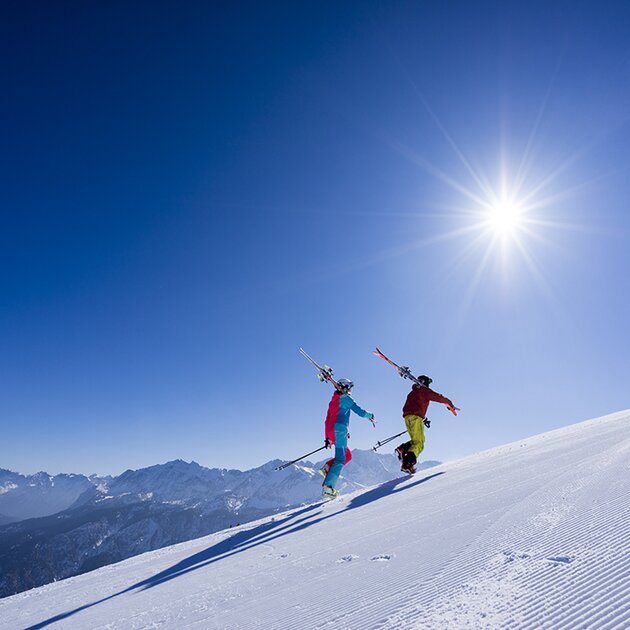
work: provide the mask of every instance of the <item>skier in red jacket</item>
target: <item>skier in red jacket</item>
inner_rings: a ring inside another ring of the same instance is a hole
[[[426,414],[430,401],[444,403],[455,416],[459,409],[446,397],[432,390],[429,386],[433,380],[424,374],[417,379],[421,384],[414,384],[405,402],[402,413],[411,440],[398,446],[395,451],[401,463],[401,470],[411,474],[415,473],[415,466],[418,456],[424,448],[424,426],[430,426]]]

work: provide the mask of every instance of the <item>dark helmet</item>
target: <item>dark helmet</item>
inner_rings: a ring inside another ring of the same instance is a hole
[[[349,390],[353,388],[354,384],[351,380],[343,378],[336,380],[340,390],[344,392],[348,392]]]
[[[417,377],[417,379],[420,383],[422,385],[426,387],[430,386],[432,382],[432,379],[426,375],[422,375]]]

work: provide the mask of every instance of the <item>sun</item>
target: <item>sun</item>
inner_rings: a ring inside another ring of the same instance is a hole
[[[502,197],[488,204],[485,219],[487,226],[494,232],[499,235],[506,236],[516,233],[522,225],[523,215],[522,209],[518,202],[507,197]]]
[[[444,231],[413,243],[411,249],[438,241],[459,240],[450,266],[452,270],[463,267],[473,270],[473,278],[468,287],[468,293],[471,297],[487,269],[500,269],[505,276],[515,277],[516,269],[526,266],[548,296],[551,292],[545,281],[544,269],[539,267],[538,257],[542,252],[542,247],[553,248],[555,242],[546,230],[573,229],[581,227],[551,219],[551,213],[556,213],[563,203],[594,180],[584,183],[571,183],[567,188],[566,172],[586,149],[581,150],[559,162],[542,168],[540,148],[536,140],[546,101],[542,105],[537,119],[520,156],[506,146],[503,129],[494,167],[490,172],[480,167],[478,155],[471,158],[465,154],[417,88],[422,104],[453,151],[457,159],[448,169],[434,164],[416,150],[393,138],[389,139],[390,146],[419,168],[450,189],[450,195],[434,204],[435,213],[422,213],[426,217],[442,219],[449,225]],[[559,181],[566,181],[562,187],[558,187]]]

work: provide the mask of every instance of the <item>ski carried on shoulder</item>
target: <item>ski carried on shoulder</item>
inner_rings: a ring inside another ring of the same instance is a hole
[[[419,378],[413,375],[409,366],[400,366],[388,357],[377,347],[373,353],[376,356],[384,360],[395,368],[401,377],[411,380],[416,384],[422,387],[426,387],[426,384],[422,383]],[[448,405],[447,407],[452,414],[456,416],[460,408]],[[431,425],[428,418],[424,418],[424,423],[427,428]]]
[[[340,389],[338,384],[333,375],[333,370],[330,366],[324,365],[323,367],[318,364],[303,348],[299,348],[300,353],[312,363],[316,368],[319,372],[318,377],[321,382],[329,382],[338,390]]]
[[[413,375],[410,367],[406,366],[400,366],[389,358],[377,347],[373,353],[375,355],[380,358],[384,360],[391,365],[397,370],[399,375],[403,378],[411,380],[418,385],[422,385],[418,378]]]

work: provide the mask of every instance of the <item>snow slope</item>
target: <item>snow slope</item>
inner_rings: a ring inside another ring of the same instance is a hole
[[[297,628],[630,628],[630,410],[513,443],[343,497],[333,502],[308,505],[278,516],[146,554],[86,574],[0,600],[0,617],[2,628],[148,628],[266,628],[293,630]]]
[[[280,471],[274,470],[281,460],[276,460],[247,471],[205,468],[194,462],[176,460],[134,471],[129,470],[117,477],[102,478],[67,509],[53,515],[11,523],[12,519],[0,511],[0,598],[112,564],[136,555],[217,532],[230,526],[243,524],[318,500],[321,494],[321,478],[318,471],[324,463],[315,464],[305,461]],[[393,454],[354,450],[352,460],[345,468],[337,486],[342,495],[393,479],[400,475],[400,464]],[[34,480],[0,469],[0,509],[7,495],[17,495],[12,501],[14,506],[24,494],[18,483],[21,479]],[[56,488],[62,475],[53,478],[43,473],[37,475]],[[30,493],[28,505],[38,506],[38,499],[45,491]],[[440,462],[422,462],[425,468]],[[3,486],[3,472],[9,476]]]

